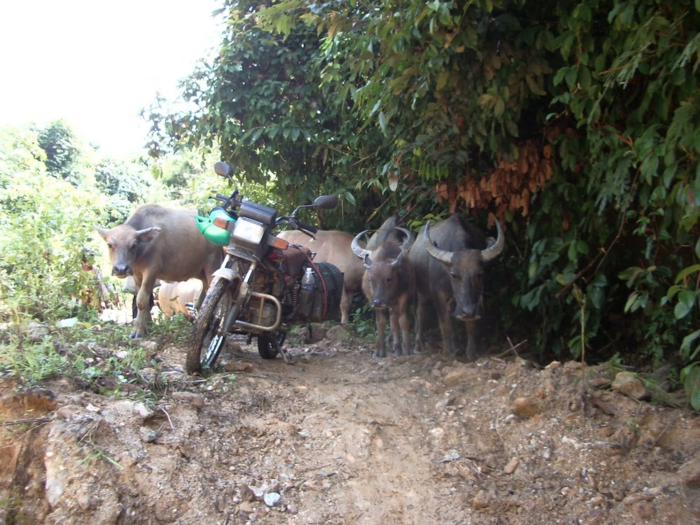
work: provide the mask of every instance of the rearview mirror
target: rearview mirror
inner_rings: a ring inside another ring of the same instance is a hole
[[[219,161],[214,165],[214,171],[219,175],[227,178],[232,175],[232,170],[230,166],[225,162]]]
[[[314,202],[314,206],[323,209],[332,209],[336,207],[338,203],[337,197],[333,195],[323,195],[316,198]]]

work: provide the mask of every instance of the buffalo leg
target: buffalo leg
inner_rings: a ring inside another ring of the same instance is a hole
[[[392,309],[391,321],[392,331],[394,339],[393,348],[396,355],[412,355],[410,339],[410,325],[408,313],[408,297],[402,297],[399,302],[396,308]],[[399,330],[400,328],[402,339],[402,346],[399,345]]]
[[[392,338],[393,339],[392,346],[393,355],[398,356],[402,355],[402,350],[400,332],[400,314],[398,308],[393,308],[390,315],[390,322]]]
[[[466,356],[468,361],[475,361],[480,353],[479,325],[478,321],[467,321],[466,326],[468,339],[467,344]]]
[[[352,305],[353,293],[349,291],[344,286],[342,293],[340,306],[341,310],[341,325],[347,324],[349,320],[349,316]]]
[[[136,339],[143,337],[147,332],[147,326],[152,321],[150,307],[152,299],[153,287],[155,280],[155,276],[151,276],[145,275],[143,281],[135,276],[135,281],[138,291],[136,297],[137,302],[138,314],[134,322],[132,333],[130,335],[131,338]]]
[[[418,294],[418,296],[415,320],[416,318],[416,333],[414,351],[416,353],[420,353],[425,351],[424,331],[425,323],[425,317],[428,311],[427,306],[428,300],[422,294]]]
[[[383,358],[386,357],[385,340],[386,326],[387,322],[388,312],[384,310],[375,310],[375,315],[377,330],[377,339],[375,355],[377,357]]]
[[[410,321],[409,317],[408,308],[404,307],[400,316],[399,320],[402,333],[403,343],[403,351],[405,355],[412,355],[412,351],[410,339]]]
[[[453,310],[453,306],[449,300],[436,300],[435,303],[441,332],[443,341],[443,353],[449,356],[454,356],[456,352],[455,336],[451,313]]]
[[[132,319],[135,319],[138,314],[137,297],[135,293],[132,297]],[[150,311],[153,307],[155,303],[153,294],[151,294],[149,304],[149,309]]]
[[[194,306],[197,311],[199,310],[204,299],[207,293],[211,280],[207,277],[207,273],[203,270],[198,277],[202,284],[202,290],[198,297],[197,297],[195,301]]]

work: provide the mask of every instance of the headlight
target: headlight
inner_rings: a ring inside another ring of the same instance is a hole
[[[265,232],[265,228],[262,224],[240,216],[235,225],[232,235],[236,238],[255,244],[260,244],[261,241]]]

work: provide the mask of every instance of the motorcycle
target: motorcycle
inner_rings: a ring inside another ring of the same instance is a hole
[[[213,367],[223,348],[227,336],[236,333],[247,335],[249,344],[256,336],[259,355],[264,359],[275,359],[280,353],[289,364],[289,357],[282,347],[287,333],[293,324],[299,322],[319,322],[338,317],[340,313],[340,299],[343,286],[343,273],[330,263],[314,263],[312,252],[306,248],[290,244],[272,233],[281,226],[298,229],[312,237],[319,230],[296,217],[302,209],[311,208],[331,209],[337,207],[337,197],[329,195],[318,196],[313,204],[298,206],[289,216],[277,216],[277,210],[242,198],[235,188],[230,196],[218,194],[214,198],[223,203],[211,210],[209,217],[197,217],[199,229],[212,242],[225,248],[225,256],[220,268],[213,273],[212,282],[196,316],[192,339],[187,352],[186,369],[191,375]],[[233,181],[231,168],[225,162],[217,162],[214,169],[218,175]]]

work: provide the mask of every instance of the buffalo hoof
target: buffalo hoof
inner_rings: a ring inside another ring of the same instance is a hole
[[[386,358],[386,352],[380,352],[376,351],[373,353],[373,357],[382,358]]]

